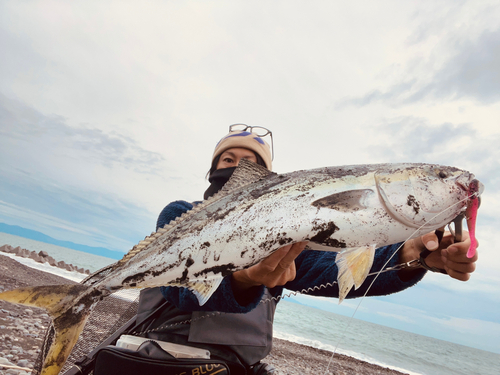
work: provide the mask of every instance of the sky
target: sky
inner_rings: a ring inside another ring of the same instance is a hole
[[[156,217],[165,205],[175,200],[199,201],[209,184],[205,178],[215,144],[234,122],[267,127],[273,131],[275,158],[272,168],[278,173],[336,165],[408,162],[421,162],[451,165],[470,171],[485,185],[476,231],[480,244],[477,270],[466,284],[438,274],[427,275],[421,283],[407,291],[386,297],[364,299],[355,317],[398,328],[500,353],[500,254],[494,237],[500,224],[500,25],[499,1],[271,1],[4,1],[0,4],[0,216],[0,222],[36,230],[58,239],[125,252],[155,229]],[[339,308],[336,301],[301,297],[328,310],[347,314],[354,309],[352,300]]]

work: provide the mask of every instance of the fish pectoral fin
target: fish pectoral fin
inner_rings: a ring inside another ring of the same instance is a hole
[[[169,284],[169,286],[175,286],[188,288],[197,298],[200,306],[203,306],[208,300],[219,286],[223,279],[222,275],[218,274],[206,279],[200,280],[195,280],[180,284]]]
[[[57,375],[60,371],[73,348],[85,324],[95,302],[94,298],[86,293],[91,287],[80,284],[74,285],[61,285],[41,286],[21,288],[1,293],[0,294],[0,300],[41,308],[45,309],[53,319],[55,334],[48,352],[42,367],[41,375]]]
[[[360,287],[366,278],[373,264],[375,252],[375,245],[370,245],[357,248],[347,249],[337,254],[336,260],[336,264],[338,268],[339,299],[340,304],[354,285],[356,290]]]
[[[360,189],[354,190],[345,191],[326,196],[313,202],[312,205],[319,208],[327,208],[347,213],[365,209],[369,206],[368,201],[375,193],[372,189]]]

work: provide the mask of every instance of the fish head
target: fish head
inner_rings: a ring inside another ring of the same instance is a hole
[[[431,230],[441,227],[449,223],[458,215],[466,209],[472,185],[477,184],[477,194],[481,193],[484,188],[480,182],[474,178],[473,174],[457,168],[437,165],[423,164],[408,164],[395,166],[394,168],[377,171],[375,175],[377,190],[387,210],[392,217],[410,227]]]

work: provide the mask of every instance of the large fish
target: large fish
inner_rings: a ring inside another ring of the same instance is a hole
[[[0,299],[46,309],[53,319],[56,335],[43,366],[42,375],[58,374],[84,326],[86,320],[97,301],[123,288],[137,288],[172,285],[186,287],[193,291],[201,304],[205,303],[218,286],[224,276],[253,265],[285,245],[308,240],[310,249],[340,252],[338,257],[340,299],[344,298],[352,286],[359,287],[365,279],[372,264],[376,247],[400,242],[444,226],[465,210],[472,191],[477,195],[482,191],[482,185],[468,172],[451,167],[422,164],[387,164],[334,167],[280,174],[273,173],[254,163],[243,160],[220,192],[139,243],[122,260],[91,275],[79,285],[63,286],[37,286],[0,293]]]

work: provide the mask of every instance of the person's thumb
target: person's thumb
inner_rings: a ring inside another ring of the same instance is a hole
[[[439,243],[438,238],[436,234],[432,232],[421,236],[421,241],[425,248],[431,251],[437,250],[439,247]]]

